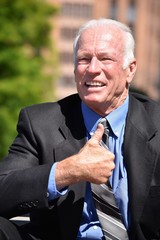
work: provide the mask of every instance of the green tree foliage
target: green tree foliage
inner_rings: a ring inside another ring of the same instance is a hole
[[[16,134],[16,124],[19,111],[22,107],[47,100],[48,100],[47,96],[51,96],[52,84],[55,73],[54,69],[57,69],[56,62],[56,52],[52,43],[51,42],[50,34],[51,26],[50,22],[57,11],[58,10],[44,0],[0,0],[0,159],[7,154],[8,148]]]

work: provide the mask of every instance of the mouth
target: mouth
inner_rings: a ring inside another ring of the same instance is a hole
[[[104,83],[93,81],[95,82],[91,81],[89,81],[84,84],[88,87],[97,88],[105,86],[105,84],[102,84]]]

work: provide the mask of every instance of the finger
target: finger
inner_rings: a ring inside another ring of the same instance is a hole
[[[95,132],[92,137],[92,140],[95,140],[99,143],[102,139],[102,138],[104,131],[104,126],[102,124],[98,124],[97,128]]]

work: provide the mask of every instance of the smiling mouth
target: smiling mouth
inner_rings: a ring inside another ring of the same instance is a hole
[[[103,87],[105,85],[103,83],[97,82],[87,82],[84,84],[88,87]]]

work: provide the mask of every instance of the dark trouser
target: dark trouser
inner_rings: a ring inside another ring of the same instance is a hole
[[[0,217],[0,240],[32,240],[37,238],[33,238],[27,234],[23,232],[22,232],[21,228],[17,226],[10,221],[2,217]]]

